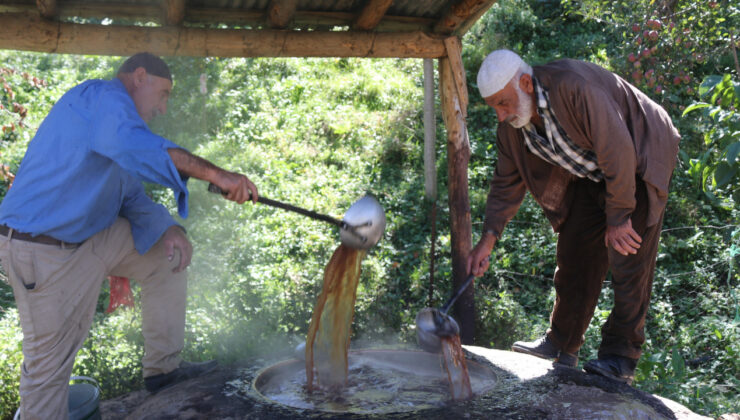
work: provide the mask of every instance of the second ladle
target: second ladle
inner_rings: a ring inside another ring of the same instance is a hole
[[[463,284],[449,300],[440,308],[424,308],[417,314],[416,321],[418,343],[422,349],[431,352],[438,352],[441,348],[441,342],[440,337],[446,337],[458,335],[460,331],[457,322],[450,316],[447,313],[454,303],[463,293],[473,281],[474,275],[470,274]],[[485,260],[489,260],[488,256]]]

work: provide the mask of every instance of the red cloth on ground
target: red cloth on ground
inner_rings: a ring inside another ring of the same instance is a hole
[[[134,298],[130,286],[130,282],[127,277],[109,276],[110,294],[109,305],[105,312],[110,313],[120,306],[130,307],[134,307]]]

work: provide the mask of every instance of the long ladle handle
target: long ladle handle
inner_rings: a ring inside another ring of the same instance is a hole
[[[330,223],[346,230],[349,226],[344,222],[327,215],[322,214],[309,210],[274,200],[267,198],[263,196],[259,196],[257,201],[260,203],[301,214],[310,218]],[[219,187],[212,183],[209,183],[208,190],[209,192],[221,194],[225,194],[225,192]]]
[[[446,314],[454,303],[462,294],[467,288],[475,277],[472,273],[467,278],[463,284],[451,298],[446,302],[444,306],[440,309],[443,314]],[[485,258],[486,261],[490,260],[490,255]]]

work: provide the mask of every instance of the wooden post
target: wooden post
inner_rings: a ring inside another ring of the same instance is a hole
[[[455,80],[455,63],[463,61],[445,57],[439,59],[440,92],[442,112],[447,130],[448,172],[448,181],[451,233],[453,287],[456,291],[467,277],[467,258],[472,248],[472,232],[468,190],[467,171],[470,154],[470,148],[465,119],[467,103],[463,102]],[[469,287],[456,302],[454,316],[460,326],[460,337],[463,344],[472,344],[475,333],[475,322],[474,287]]]
[[[436,150],[436,123],[434,107],[435,102],[434,89],[434,68],[433,59],[423,59],[424,81],[424,151],[423,156],[424,160],[425,190],[426,199],[431,203],[431,207],[429,221],[431,225],[429,267],[428,307],[433,307],[435,262],[437,196]]]
[[[436,128],[434,106],[435,99],[434,94],[434,67],[432,59],[423,59],[424,79],[424,116],[423,120],[424,130],[424,156],[425,191],[428,200],[435,201],[437,198],[436,153],[435,155],[436,132]]]

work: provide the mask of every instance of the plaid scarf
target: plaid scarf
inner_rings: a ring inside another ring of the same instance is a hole
[[[603,172],[598,168],[596,156],[593,151],[581,148],[572,141],[560,125],[551,109],[548,93],[533,75],[532,79],[537,97],[537,110],[544,122],[546,138],[537,133],[535,126],[531,122],[521,129],[527,146],[530,151],[549,163],[562,167],[580,178],[586,177],[595,182],[601,182],[604,177]]]

